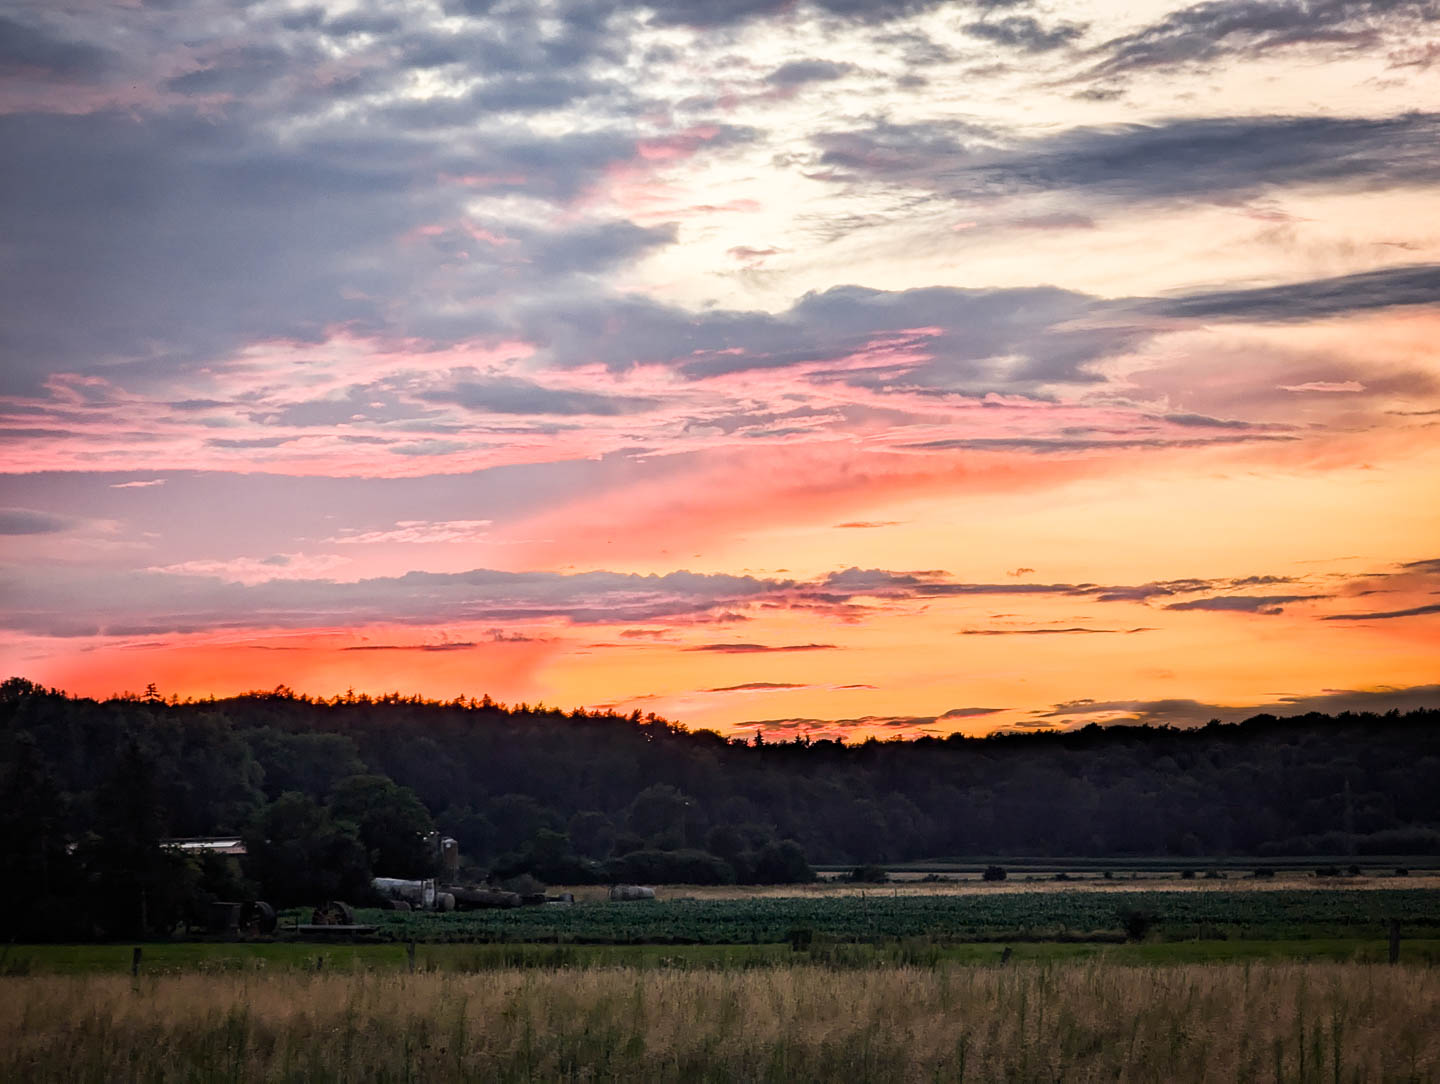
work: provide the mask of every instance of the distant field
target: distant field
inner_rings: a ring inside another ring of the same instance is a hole
[[[926,881],[927,873],[902,869],[890,872],[891,881],[883,884],[854,883],[831,875],[809,885],[679,885],[658,887],[657,893],[661,898],[728,899],[900,895],[991,895],[1008,893],[1133,892],[1137,890],[1177,892],[1225,892],[1325,890],[1421,889],[1440,893],[1440,873],[1406,876],[1315,877],[1313,872],[1281,871],[1270,877],[1259,878],[1232,873],[1225,877],[1184,879],[1175,872],[1128,873],[1107,878],[1098,872],[1067,873],[1059,880],[1056,875],[1011,870],[1004,881],[985,882],[979,874],[937,874],[942,880]],[[599,901],[608,898],[605,886],[565,886],[578,900]]]
[[[1309,875],[1318,866],[1337,866],[1344,869],[1355,863],[1368,874],[1384,876],[1399,867],[1418,872],[1440,873],[1440,855],[1282,855],[1262,857],[1209,857],[1141,856],[1103,857],[971,856],[940,858],[885,864],[892,872],[957,873],[977,877],[986,866],[999,865],[1014,873],[1051,874],[1062,871],[1073,873],[1098,874],[1108,870],[1116,874],[1139,873],[1143,875],[1175,876],[1185,869],[1197,871],[1216,870],[1234,877],[1245,876],[1257,867]],[[842,874],[853,866],[816,866],[823,874]]]
[[[604,967],[586,970],[507,968],[474,975],[353,973],[205,975],[0,978],[0,1079],[42,1084],[177,1080],[530,1081],[534,1080],[915,1082],[941,1080],[1233,1081],[1238,1080],[1433,1080],[1440,1076],[1440,968],[1343,964],[1186,965],[1156,969],[1089,961],[983,967],[877,965],[840,974],[823,968],[768,967],[702,971]]]
[[[362,920],[378,926],[380,937],[395,940],[524,942],[762,944],[786,940],[796,929],[837,942],[920,937],[949,941],[1094,939],[1119,936],[1127,913],[1142,913],[1154,934],[1171,939],[1293,939],[1303,937],[1382,936],[1392,918],[1411,925],[1411,936],[1422,936],[1422,927],[1440,917],[1440,892],[1424,888],[1224,890],[1078,890],[1069,886],[1063,891],[995,891],[964,893],[917,893],[886,887],[860,892],[736,898],[677,898],[629,903],[587,902],[570,907],[550,906],[440,914],[364,911]]]

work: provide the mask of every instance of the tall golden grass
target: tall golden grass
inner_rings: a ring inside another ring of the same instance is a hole
[[[1085,962],[1047,966],[900,968],[839,972],[813,967],[738,971],[504,970],[473,974],[301,973],[141,977],[19,977],[0,980],[0,1078],[9,1081],[628,1081],[930,1081],[934,1080],[1105,1081],[1419,1081],[1440,1079],[1440,970],[1348,964],[1136,968]]]

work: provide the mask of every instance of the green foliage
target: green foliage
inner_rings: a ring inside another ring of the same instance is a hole
[[[371,774],[351,776],[337,784],[330,801],[330,812],[336,821],[354,824],[368,853],[369,865],[377,876],[412,878],[433,876],[437,860],[425,838],[435,829],[430,815],[411,790],[398,786],[387,777]]]
[[[1142,941],[1156,921],[1156,915],[1140,907],[1124,907],[1119,909],[1117,913],[1122,927],[1128,940],[1135,941]]]
[[[109,776],[95,795],[97,817],[95,831],[80,845],[80,857],[89,875],[84,907],[98,931],[107,937],[137,937],[169,932],[185,917],[197,886],[198,872],[183,856],[161,847],[163,821],[157,793],[155,766],[133,740],[125,745]]]
[[[34,935],[56,938],[75,935],[74,916],[58,905],[75,895],[79,889],[80,865],[67,848],[64,830],[65,804],[50,770],[29,733],[0,737],[3,754],[0,758],[0,863],[11,889],[0,893],[0,930],[30,932]],[[21,692],[8,681],[0,690],[0,699]]]
[[[813,882],[817,877],[806,859],[800,845],[791,839],[767,843],[755,856],[747,879],[750,883],[767,884],[788,884]]]
[[[809,862],[856,866],[965,854],[1071,857],[1089,855],[1315,855],[1386,855],[1440,853],[1440,712],[1269,718],[1186,731],[1160,727],[1088,727],[1072,733],[894,742],[732,742],[649,717],[504,707],[486,699],[437,703],[400,695],[312,700],[285,689],[193,704],[129,695],[97,703],[13,679],[0,686],[0,845],[5,869],[37,878],[42,902],[5,905],[17,929],[133,927],[169,920],[172,899],[200,892],[194,873],[154,855],[158,838],[232,833],[259,822],[287,794],[301,794],[327,815],[308,824],[321,835],[307,844],[289,836],[274,846],[336,856],[332,880],[355,886],[358,868],[401,874],[430,872],[416,842],[431,819],[461,842],[462,859],[479,867],[528,868],[560,881],[586,881],[599,864],[657,852],[695,855],[688,879],[803,880]],[[116,788],[116,767],[134,757],[147,766],[129,795]],[[275,867],[284,892],[299,891],[298,860]],[[630,864],[674,870],[675,861],[640,857]]]
[[[265,899],[278,906],[313,905],[327,899],[362,899],[368,895],[371,875],[367,851],[354,823],[335,821],[328,810],[306,795],[292,792],[284,794],[264,809],[246,838],[248,875],[259,883]]]
[[[573,815],[568,824],[568,834],[578,855],[595,860],[602,860],[610,854],[615,838],[614,824],[605,813],[594,810],[584,810]]]
[[[638,850],[613,859],[607,865],[607,873],[611,881],[647,884],[669,884],[678,883],[702,885],[733,884],[736,879],[734,868],[715,856],[699,850]]]

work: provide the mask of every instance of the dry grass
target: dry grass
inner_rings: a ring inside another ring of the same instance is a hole
[[[1235,874],[1225,879],[1185,879],[1172,875],[1145,874],[1133,879],[1127,876],[1106,880],[1095,874],[1072,875],[1066,882],[1038,874],[1031,881],[1023,871],[1002,882],[985,882],[975,875],[939,882],[921,882],[915,874],[898,874],[889,884],[861,884],[831,879],[808,884],[778,885],[670,885],[657,887],[658,899],[692,898],[697,899],[798,898],[849,896],[884,897],[888,896],[987,895],[1020,893],[1172,891],[1176,892],[1305,890],[1348,891],[1411,889],[1440,890],[1440,875],[1413,875],[1405,879],[1389,877],[1319,878],[1298,871],[1260,880]],[[572,891],[577,901],[592,902],[608,899],[607,886],[566,886],[551,891]]]
[[[1434,1080],[1440,1077],[1440,970],[1400,966],[1280,965],[1135,968],[1085,963],[1001,968],[882,968],[841,973],[819,968],[770,968],[750,971],[506,970],[477,974],[176,976],[131,981],[122,977],[0,979],[0,1079],[44,1082],[214,1080],[246,1081],[769,1080],[927,1081],[931,1080],[1264,1081]]]

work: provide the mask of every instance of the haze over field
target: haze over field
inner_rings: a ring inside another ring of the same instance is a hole
[[[774,736],[907,735],[1134,720],[1165,722],[1440,704],[1440,111],[1440,8],[1434,0],[1081,4],[728,0],[360,3],[13,0],[0,21],[0,671],[89,695],[142,687],[199,696],[286,684],[312,693],[406,691],[653,711],[697,727]]]

